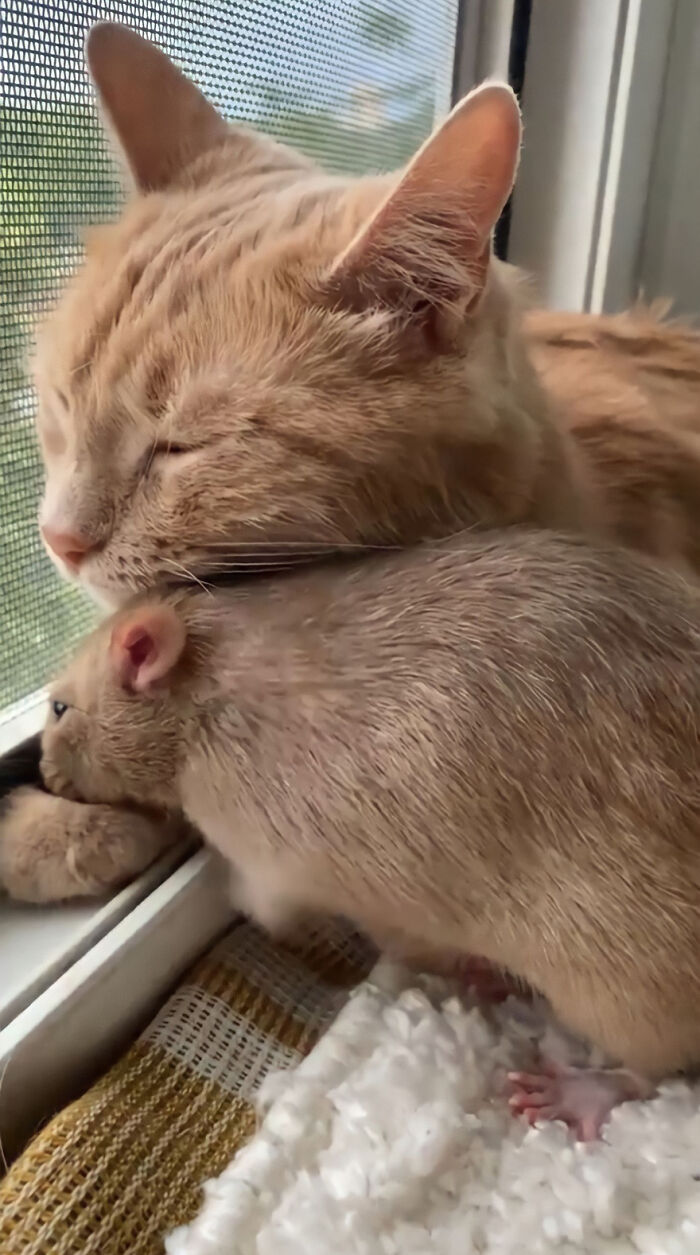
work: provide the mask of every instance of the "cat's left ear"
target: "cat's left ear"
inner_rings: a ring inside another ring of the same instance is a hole
[[[217,146],[230,134],[227,124],[198,88],[186,77],[160,49],[136,32],[116,22],[102,21],[91,28],[86,41],[86,59],[106,120],[138,189],[145,192],[159,190],[169,186],[195,158]]]
[[[329,277],[330,291],[335,300],[356,310],[385,307],[409,318],[439,313],[461,316],[477,304],[484,289],[491,255],[491,234],[513,187],[518,165],[522,131],[519,106],[512,90],[504,84],[487,83],[463,99],[417,153],[397,185],[335,263]]]
[[[109,646],[109,658],[119,684],[128,691],[136,693],[146,692],[166,679],[182,655],[186,642],[186,629],[177,610],[173,605],[159,603],[140,606],[120,617],[113,628]]]

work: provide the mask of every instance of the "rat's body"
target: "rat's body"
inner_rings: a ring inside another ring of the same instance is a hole
[[[343,914],[378,939],[403,936],[407,949],[471,952],[504,967],[546,994],[560,1018],[633,1070],[653,1079],[700,1062],[700,590],[628,553],[591,549],[578,540],[514,532],[483,536],[234,590],[155,597],[134,604],[94,636],[54,694],[71,708],[45,733],[44,772],[50,788],[75,788],[86,800],[180,805],[195,826],[237,866],[253,913],[268,924],[300,909]]]

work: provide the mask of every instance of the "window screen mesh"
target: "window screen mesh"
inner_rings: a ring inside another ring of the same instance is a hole
[[[34,438],[32,393],[25,365],[34,320],[80,255],[80,224],[108,217],[118,203],[119,189],[102,141],[83,64],[82,45],[87,28],[100,17],[122,20],[157,42],[184,67],[228,117],[243,119],[310,152],[332,170],[357,172],[395,168],[409,156],[449,104],[458,0],[232,0],[228,3],[199,0],[134,0],[103,4],[69,0],[42,3],[14,0],[4,6],[0,69],[2,100],[0,119],[0,555],[2,578],[0,605],[0,713],[44,684],[67,646],[89,625],[93,612],[81,595],[60,581],[43,552],[35,521],[42,476]]]

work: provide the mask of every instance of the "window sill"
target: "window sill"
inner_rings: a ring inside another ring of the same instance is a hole
[[[11,755],[22,743],[39,734],[45,725],[47,713],[47,699],[45,691],[40,691],[16,703],[0,713],[0,755]]]
[[[4,1028],[66,971],[173,871],[186,856],[187,848],[172,851],[135,881],[109,899],[35,907],[4,899],[0,900],[0,955],[2,959],[2,983],[0,987],[0,1031]]]
[[[109,902],[78,907],[22,908],[5,902],[0,905],[0,953],[10,958],[7,968],[3,959],[2,1005],[4,1020],[0,1020],[0,1145],[6,1161],[10,1162],[42,1122],[73,1098],[132,1041],[181,974],[229,924],[235,913],[223,889],[219,863],[204,849],[192,854],[182,849],[169,855]]]
[[[54,906],[27,906],[0,896],[0,1165],[18,1152],[40,1123],[72,1098],[132,1040],[185,969],[229,923],[234,914],[217,859],[204,849],[193,852],[192,843],[183,842],[120,892],[107,899]],[[0,726],[0,795],[37,779],[40,749],[37,735],[22,741],[19,734],[33,733],[44,724],[44,699],[39,693]]]

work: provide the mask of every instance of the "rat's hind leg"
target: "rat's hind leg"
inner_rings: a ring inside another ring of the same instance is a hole
[[[678,972],[663,982],[655,972],[650,980],[628,970],[626,977],[587,973],[579,980],[571,973],[559,973],[555,988],[546,990],[558,1019],[568,1028],[604,1050],[612,1060],[623,1065],[618,1068],[570,1068],[547,1063],[527,1073],[512,1073],[509,1078],[513,1089],[510,1106],[532,1122],[539,1119],[562,1119],[585,1141],[598,1136],[613,1107],[623,1102],[651,1097],[657,1080],[671,1075],[700,1060],[700,999],[697,988],[678,978]]]
[[[388,956],[399,960],[416,973],[424,973],[455,982],[463,988],[474,992],[479,1000],[486,1003],[499,1003],[511,995],[527,998],[529,991],[527,986],[509,975],[506,971],[477,955],[459,953],[454,950],[427,947],[399,930],[373,929],[373,939]]]
[[[468,989],[473,990],[479,1000],[486,1003],[500,1003],[512,995],[523,999],[530,997],[531,992],[528,986],[504,970],[479,956],[467,955],[453,958],[450,976]]]
[[[552,1062],[544,1062],[539,1070],[533,1073],[513,1072],[507,1077],[513,1089],[508,1103],[515,1114],[523,1115],[531,1124],[541,1120],[561,1120],[569,1126],[580,1141],[591,1141],[598,1137],[613,1108],[621,1103],[651,1097],[655,1085],[627,1069],[604,1069],[568,1067]]]

